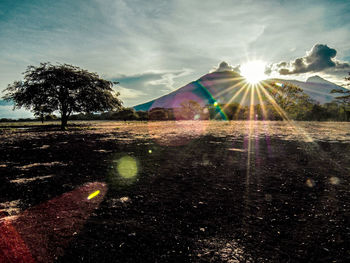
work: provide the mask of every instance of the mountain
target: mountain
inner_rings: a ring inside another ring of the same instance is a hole
[[[312,76],[306,80],[306,82],[294,80],[290,80],[274,79],[277,81],[285,82],[293,84],[298,86],[303,89],[303,91],[307,94],[313,99],[321,104],[327,103],[332,101],[335,97],[339,96],[339,94],[335,94],[329,93],[334,89],[341,89],[345,91],[346,91],[346,89],[333,83],[322,78],[318,76]]]
[[[0,100],[0,106],[13,106],[14,104],[12,101]]]
[[[244,93],[242,90],[239,94],[239,91],[243,85],[241,76],[237,73],[233,71],[224,71],[220,72],[214,72],[207,74],[196,80],[168,94],[156,99],[133,107],[137,111],[141,110],[146,111],[156,108],[175,108],[180,107],[181,103],[187,100],[194,100],[203,106],[208,104],[221,103],[228,103],[232,97],[236,95],[232,102],[241,102],[241,104],[249,104],[250,100],[250,92],[244,97]],[[259,99],[255,93],[254,97],[256,102]]]
[[[328,81],[317,75],[310,77],[306,80],[306,82],[311,83],[317,83],[322,84],[335,85],[335,84],[329,81]]]
[[[223,71],[221,72],[214,72],[207,74],[196,80],[170,93],[148,102],[134,106],[135,111],[148,111],[154,108],[179,108],[184,101],[193,100],[197,102],[202,106],[215,103],[215,102],[224,104],[236,102],[242,105],[250,105],[253,101],[254,105],[259,103],[259,98],[257,92],[250,92],[250,89],[243,89],[244,83],[241,76],[237,73],[233,71]],[[313,99],[322,104],[330,102],[338,95],[329,93],[334,89],[346,89],[322,78],[318,76],[309,77],[306,82],[296,80],[270,79],[266,82],[272,82],[290,83],[298,86]]]

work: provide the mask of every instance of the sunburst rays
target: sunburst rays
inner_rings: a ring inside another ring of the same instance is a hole
[[[240,76],[240,77],[229,78],[225,78],[217,80],[207,80],[210,82],[215,82],[215,84],[222,84],[230,82],[234,82],[238,81],[238,82],[222,90],[215,94],[216,97],[218,97],[233,91],[233,89],[234,89],[240,86],[245,83],[245,79],[244,78]]]
[[[305,131],[300,127],[292,120],[288,117],[287,113],[281,108],[275,100],[266,89],[265,87],[261,85],[263,91],[269,101],[272,105],[276,111],[282,118],[285,122],[286,120],[294,130],[303,136],[306,142],[313,142],[313,140],[311,136],[310,137],[306,131]],[[271,86],[269,83],[263,82],[263,84],[267,85],[269,88],[273,89],[276,87]]]

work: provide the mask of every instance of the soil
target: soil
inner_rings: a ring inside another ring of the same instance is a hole
[[[350,221],[350,123],[243,121],[222,122],[218,121],[146,122],[109,122],[105,121],[71,125],[67,131],[59,131],[57,125],[42,126],[4,127],[0,132],[0,262],[231,262],[350,262]]]

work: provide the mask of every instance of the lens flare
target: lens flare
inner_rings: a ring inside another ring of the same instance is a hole
[[[132,157],[128,156],[125,156],[118,160],[117,170],[120,176],[121,176],[124,178],[129,179],[134,177],[137,175],[138,169],[136,160]]]
[[[98,190],[89,195],[87,199],[89,200],[95,197],[100,194],[100,190]]]
[[[49,262],[55,262],[57,258],[63,256],[64,252],[76,234],[80,232],[83,227],[96,208],[98,208],[104,197],[107,192],[107,184],[99,182],[92,182],[65,193],[50,200],[29,208],[10,220],[0,221],[0,262],[26,262],[30,263]],[[89,193],[96,196],[92,200],[88,200]]]
[[[332,185],[338,185],[340,183],[340,179],[337,177],[331,177],[329,180]]]

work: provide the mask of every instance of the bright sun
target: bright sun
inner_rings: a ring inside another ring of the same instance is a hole
[[[244,64],[240,67],[241,75],[245,78],[247,82],[251,84],[255,84],[266,78],[265,71],[265,63],[261,61],[255,60],[257,61],[250,61]]]

